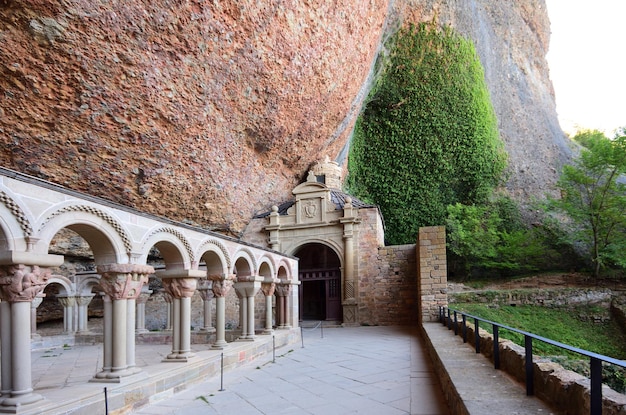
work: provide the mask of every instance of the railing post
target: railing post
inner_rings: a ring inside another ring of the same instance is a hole
[[[479,325],[479,320],[475,318],[474,319],[475,341],[475,349],[477,354],[481,353],[480,352],[480,344]]]
[[[592,357],[591,356],[590,365],[591,372],[590,379],[591,393],[590,412],[591,415],[602,415],[602,360]]]
[[[464,314],[462,314],[462,325],[463,323],[462,329],[463,339],[463,343],[467,343],[467,332],[466,319],[466,315]]]
[[[454,314],[454,333],[456,337],[458,334],[458,325],[457,312],[455,309]]]
[[[451,312],[449,308],[447,310],[447,324],[448,330],[451,330]]]
[[[534,396],[534,374],[532,350],[532,337],[528,335],[525,335],[525,361],[526,383],[526,388],[527,396]]]
[[[494,368],[499,370],[500,366],[499,345],[499,326],[495,324],[493,324],[493,338],[494,346],[493,344]]]

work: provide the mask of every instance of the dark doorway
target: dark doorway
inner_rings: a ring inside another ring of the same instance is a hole
[[[304,245],[294,254],[299,258],[299,278],[301,282],[300,297],[300,317],[305,320],[311,320],[342,321],[341,292],[341,267],[339,258],[333,250],[323,244],[313,243]]]

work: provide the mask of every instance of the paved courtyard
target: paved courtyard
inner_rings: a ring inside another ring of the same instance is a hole
[[[304,348],[300,342],[277,350],[274,363],[272,355],[266,355],[253,362],[225,373],[222,384],[221,376],[214,376],[177,393],[154,402],[132,413],[146,415],[185,414],[236,414],[241,415],[264,414],[317,414],[321,415],[344,414],[398,414],[441,415],[449,413],[434,373],[417,334],[408,328],[382,327],[327,328],[322,331],[318,328],[303,328]]]

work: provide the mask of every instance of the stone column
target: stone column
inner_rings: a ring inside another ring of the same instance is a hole
[[[241,329],[241,333],[238,340],[246,339],[248,335],[248,324],[247,317],[248,311],[247,313],[248,302],[246,297],[241,291],[237,289],[237,283],[234,284],[235,288],[237,297],[239,301],[239,328]]]
[[[214,298],[214,294],[212,290],[212,281],[205,279],[201,279],[198,283],[198,291],[203,301],[203,326],[200,330],[204,332],[211,333],[215,332],[215,328],[212,325],[212,299]]]
[[[227,346],[227,342],[225,340],[225,297],[232,286],[234,277],[233,275],[226,276],[218,275],[208,275],[207,278],[212,281],[212,290],[216,298],[216,340],[212,347],[214,349],[223,349]]]
[[[105,307],[105,324],[109,322],[109,327],[105,327],[105,345],[107,341],[107,333],[110,329],[110,360],[111,366],[107,369],[107,351],[104,352],[104,363],[103,370],[94,377],[91,381],[121,382],[121,378],[140,372],[138,368],[134,367],[135,357],[135,321],[134,314],[135,300],[139,295],[143,285],[147,283],[149,274],[154,273],[153,267],[147,265],[131,264],[108,264],[98,266],[97,271],[101,275],[100,284],[111,301],[111,307]],[[133,308],[129,314],[129,307]],[[111,317],[107,321],[107,314]]]
[[[288,304],[288,296],[291,290],[291,286],[287,280],[281,280],[276,286],[276,293],[278,306],[277,313],[277,329],[284,329],[288,328],[288,319],[287,315],[288,309],[287,302]]]
[[[358,324],[358,313],[355,278],[354,271],[354,230],[355,226],[358,222],[357,211],[352,205],[352,199],[347,196],[344,206],[344,216],[339,221],[343,224],[344,256],[344,262],[343,279],[344,279],[343,315],[344,324],[350,325],[354,325]]]
[[[43,302],[43,299],[45,296],[44,292],[40,293],[35,297],[31,303],[31,336],[35,335],[37,330],[37,309],[39,305]]]
[[[166,310],[166,318],[165,331],[171,331],[172,329],[173,313],[172,303],[173,299],[172,297],[167,291],[163,290],[163,297],[167,307]]]
[[[64,312],[64,333],[75,333],[74,326],[75,326],[74,321],[74,309],[76,302],[75,297],[71,297],[67,296],[68,297],[57,297],[59,303],[63,306]]]
[[[242,327],[243,329],[242,334],[238,339],[238,341],[254,341],[255,337],[255,308],[254,297],[261,287],[262,277],[248,276],[243,277],[237,277],[237,281],[235,284],[235,288],[241,299],[240,302],[242,306]]]
[[[261,289],[265,297],[266,303],[265,329],[263,330],[263,334],[273,334],[273,321],[272,302],[274,295],[276,283],[280,280],[271,278],[266,278],[261,285]]]
[[[88,307],[94,296],[94,294],[88,295],[76,296],[76,304],[78,309],[78,313],[77,332],[80,334],[84,334],[89,332],[88,325]]]
[[[33,393],[32,382],[31,343],[31,303],[43,290],[51,273],[47,268],[41,268],[37,265],[26,265],[36,261],[43,266],[59,266],[63,260],[62,256],[12,252],[8,251],[0,254],[0,283],[1,313],[0,320],[2,324],[1,333],[2,337],[1,352],[2,397],[0,397],[0,412],[10,412],[15,413],[24,405],[28,405],[44,398],[40,395]],[[21,263],[15,260],[24,260]]]
[[[145,327],[145,305],[149,298],[152,291],[145,288],[148,286],[144,286],[144,288],[140,294],[136,301],[137,305],[136,314],[136,334],[146,333],[149,331]]]
[[[191,352],[191,299],[196,289],[198,278],[206,277],[206,272],[198,270],[175,270],[158,271],[156,274],[162,280],[165,290],[172,298],[172,302],[174,311],[173,322],[173,333],[172,352],[162,361],[167,362],[185,362],[195,354]]]

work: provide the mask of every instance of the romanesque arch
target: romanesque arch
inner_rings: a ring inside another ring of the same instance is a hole
[[[21,206],[21,204],[7,192],[0,190],[0,250],[26,250],[27,245],[26,238],[32,236],[33,233],[32,224],[34,220],[25,207]]]
[[[39,239],[38,246],[45,246],[46,253],[54,236],[63,228],[67,228],[79,234],[89,244],[94,256],[95,265],[108,264],[121,264],[128,263],[129,257],[132,250],[132,246],[128,232],[120,222],[110,214],[88,205],[69,204],[69,205],[58,208],[44,216],[44,220],[40,223],[37,235]]]
[[[193,249],[185,236],[179,231],[170,227],[159,227],[148,233],[147,237],[142,243],[140,262],[143,263],[147,262],[150,249],[154,247],[158,249],[163,259],[166,269],[191,269],[191,264],[195,261]]]

